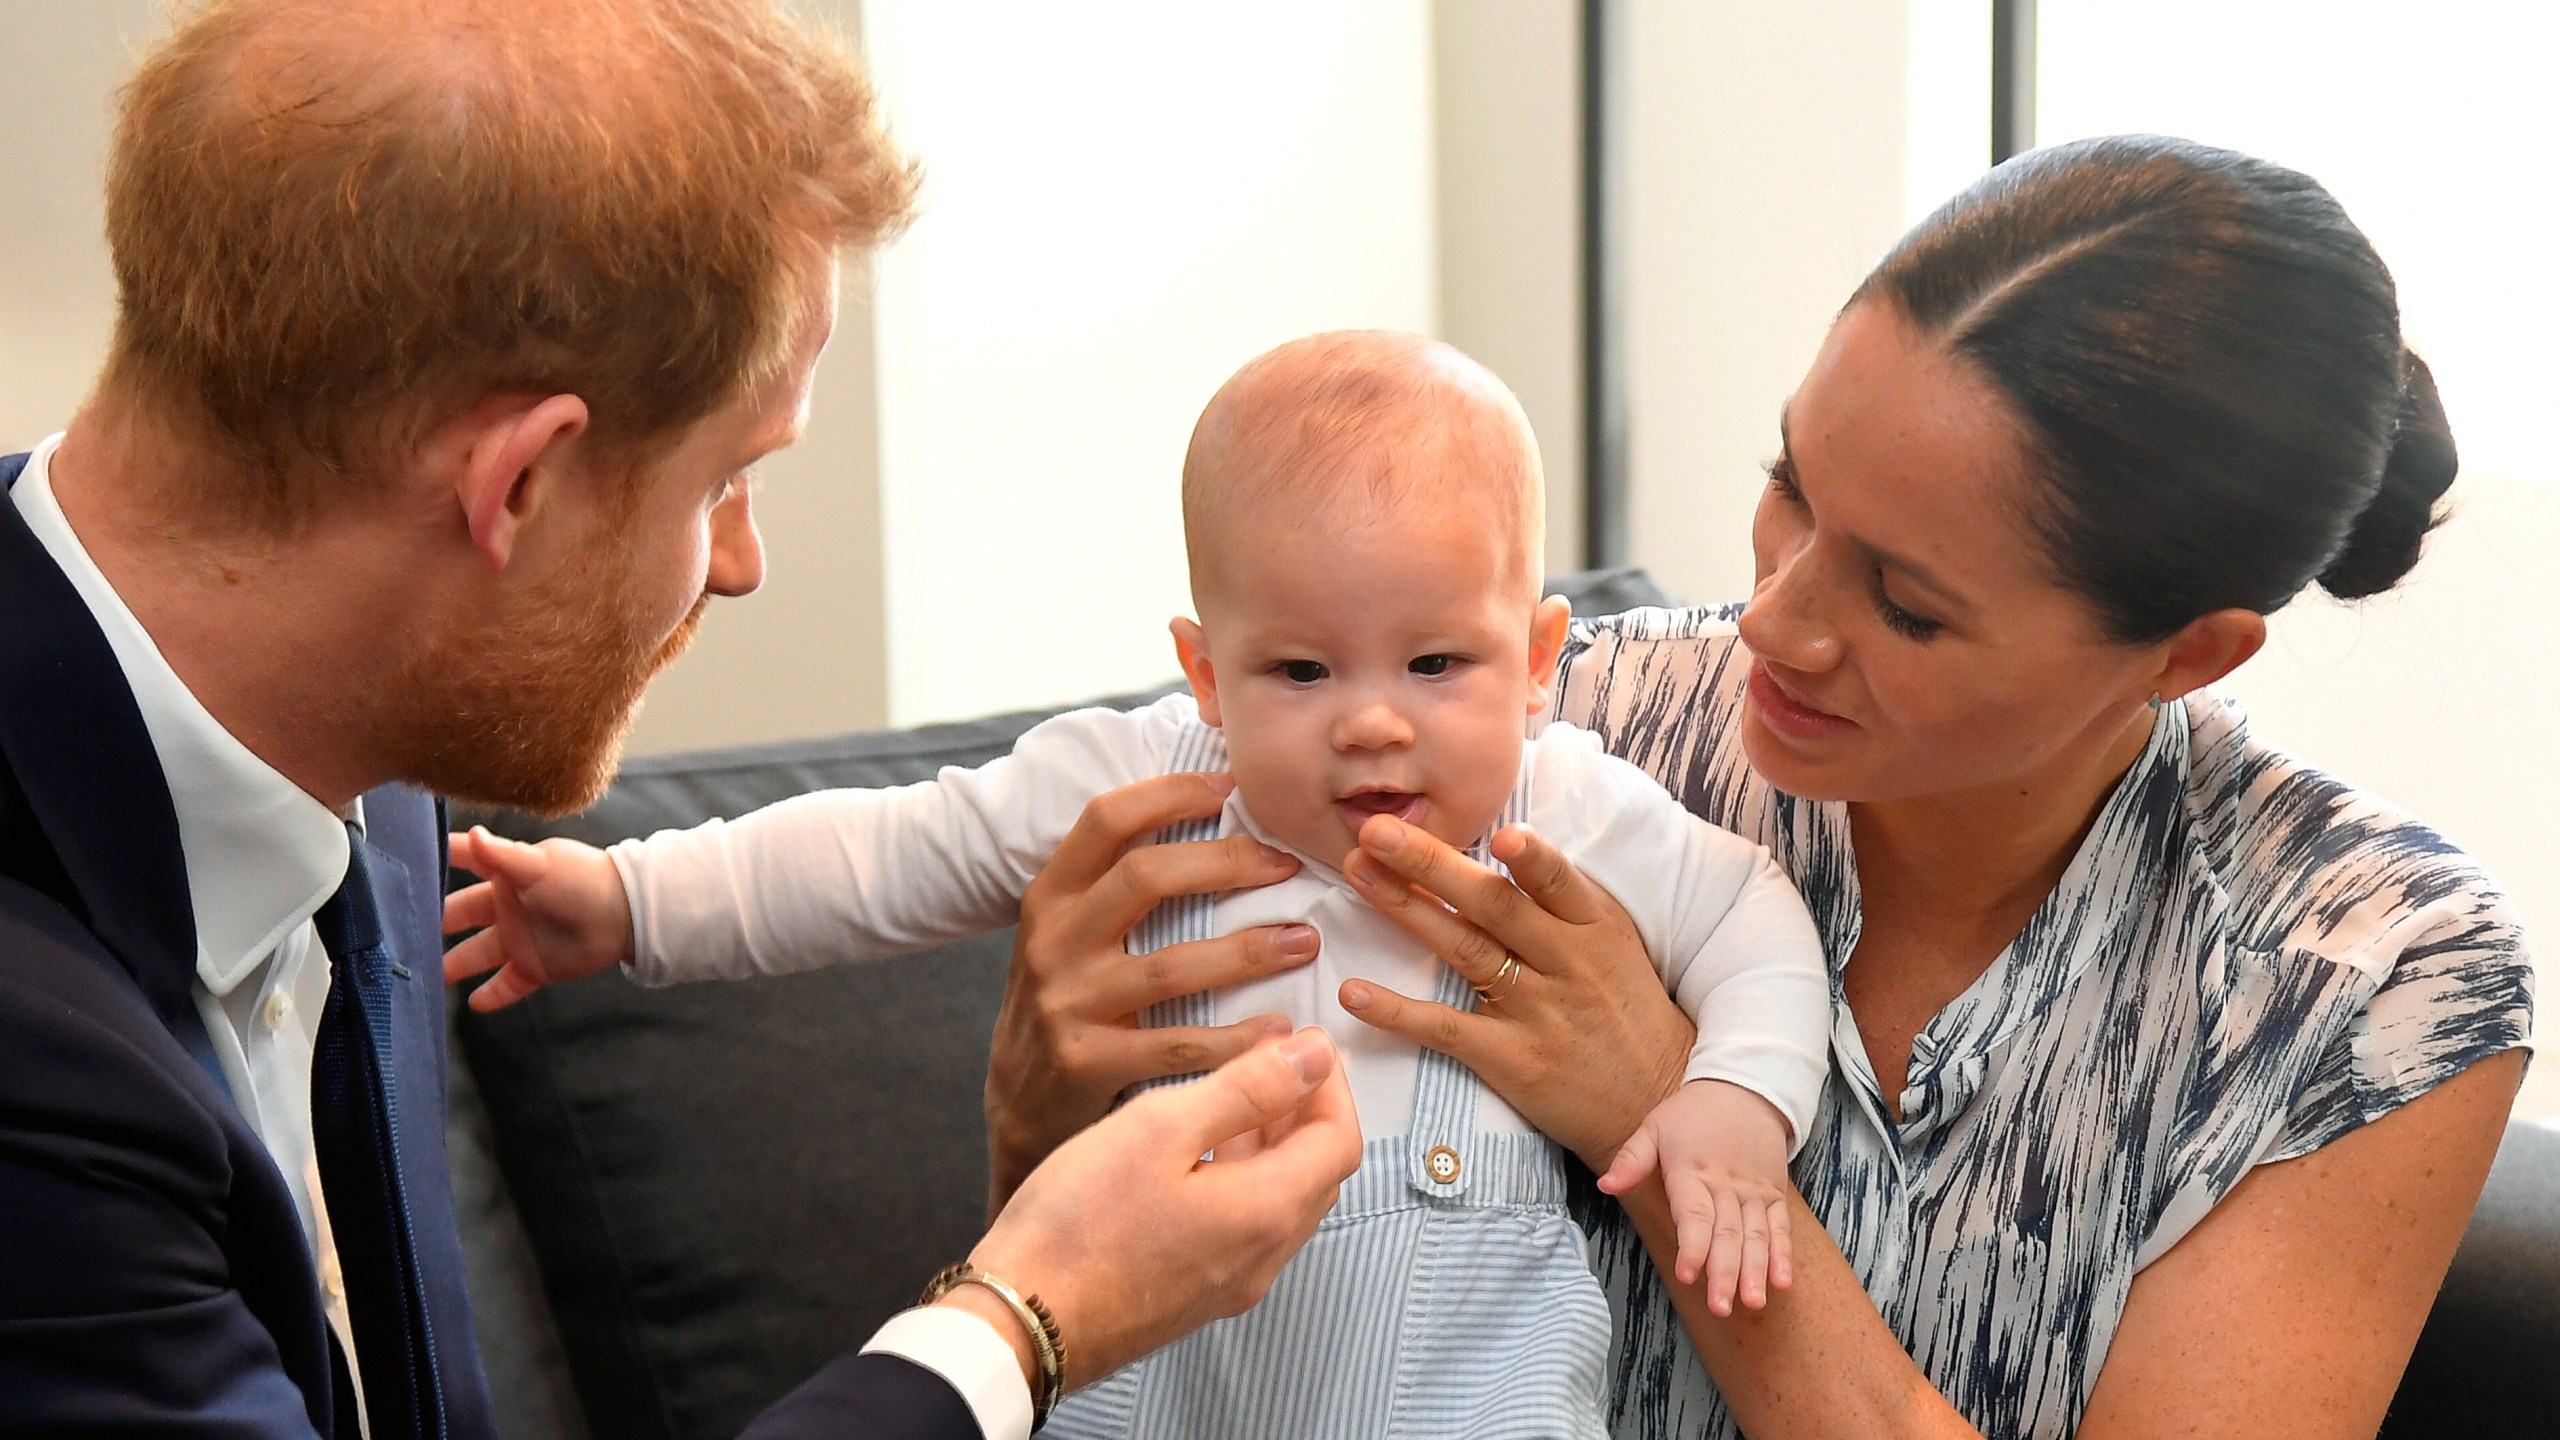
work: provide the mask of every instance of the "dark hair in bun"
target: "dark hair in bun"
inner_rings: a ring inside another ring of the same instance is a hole
[[[2316,576],[2322,588],[2340,599],[2356,599],[2390,590],[2417,563],[2425,536],[2443,519],[2440,501],[2458,471],[2458,453],[2429,367],[2413,352],[2404,352],[2404,388],[2395,435],[2376,494],[2352,525],[2341,552]]]
[[[2064,581],[2088,598],[2111,634],[2130,643],[2162,639],[2211,610],[2238,607],[2271,614],[2315,580],[2342,599],[2388,591],[2414,564],[2457,467],[2454,445],[2429,371],[2402,343],[2391,275],[2333,198],[2309,176],[2243,155],[2162,137],[2128,135],[2031,151],[1995,169],[1905,236],[1850,302],[1882,296],[1969,363],[2013,404],[2047,493],[2031,514]]]

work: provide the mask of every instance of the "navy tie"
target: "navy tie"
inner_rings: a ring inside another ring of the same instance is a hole
[[[314,1149],[352,1322],[369,1432],[374,1440],[442,1440],[446,1425],[411,1206],[404,1190],[397,1135],[398,1096],[393,1071],[393,1001],[400,968],[387,942],[361,833],[349,825],[350,862],[340,889],[313,919],[332,966],[332,983],[318,1028],[312,1068]]]

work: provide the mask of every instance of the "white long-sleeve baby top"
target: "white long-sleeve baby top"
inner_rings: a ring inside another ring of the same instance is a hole
[[[1178,694],[1132,712],[1095,707],[1058,716],[1026,733],[1007,757],[898,788],[811,792],[739,818],[619,843],[610,850],[629,899],[636,940],[630,973],[645,984],[783,973],[916,951],[1014,923],[1023,893],[1094,796],[1166,772],[1176,739],[1200,722],[1192,698]],[[1640,769],[1605,754],[1590,733],[1557,722],[1524,744],[1521,767],[1529,823],[1626,908],[1670,994],[1698,1027],[1686,1079],[1713,1078],[1745,1086],[1778,1107],[1797,1141],[1807,1132],[1826,1073],[1832,995],[1817,933],[1796,891],[1762,848],[1693,816]],[[1362,1023],[1339,1007],[1339,985],[1356,976],[1415,997],[1433,993],[1442,963],[1357,895],[1328,858],[1300,854],[1301,871],[1281,883],[1217,897],[1216,933],[1296,921],[1314,926],[1322,943],[1313,963],[1220,992],[1215,1005],[1222,1022],[1270,1013],[1328,1029],[1342,1053],[1364,1130],[1373,1138],[1400,1133],[1411,1111],[1420,1053],[1413,1044]],[[1488,1092],[1477,1106],[1478,1131],[1528,1130],[1526,1121]],[[1273,842],[1234,795],[1218,830]]]

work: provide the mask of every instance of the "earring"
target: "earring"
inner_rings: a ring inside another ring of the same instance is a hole
[[[2156,711],[2162,708],[2164,702],[2159,693],[2155,691],[2148,696],[2147,705],[2151,710]]]

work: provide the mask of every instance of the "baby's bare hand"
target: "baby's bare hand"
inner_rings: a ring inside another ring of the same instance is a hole
[[[1791,1284],[1791,1248],[1788,1226],[1786,1121],[1764,1098],[1721,1080],[1692,1080],[1653,1111],[1599,1181],[1604,1192],[1621,1195],[1658,1171],[1673,1213],[1678,1243],[1674,1272],[1679,1283],[1695,1284],[1704,1274],[1710,1311],[1729,1315],[1737,1298],[1746,1309],[1762,1309],[1770,1292]]]
[[[484,1012],[502,1008],[542,987],[596,973],[630,957],[633,940],[631,916],[618,874],[604,852],[575,841],[554,838],[536,846],[496,836],[482,827],[449,836],[453,865],[484,877],[484,882],[456,892],[446,900],[443,925],[446,934],[478,930],[445,954],[445,980],[449,984],[494,970],[498,973],[470,995],[471,1009]]]

